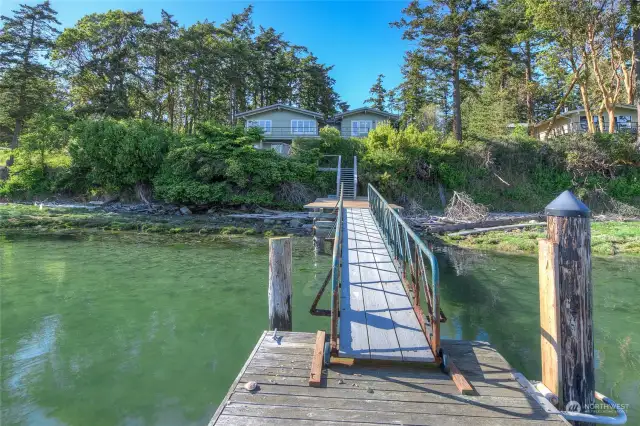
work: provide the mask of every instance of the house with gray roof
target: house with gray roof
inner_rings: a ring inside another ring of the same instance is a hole
[[[258,149],[273,149],[284,155],[288,155],[292,141],[297,138],[314,138],[319,137],[319,129],[324,126],[332,126],[338,129],[343,137],[365,137],[369,131],[381,123],[390,121],[394,123],[399,119],[397,115],[366,107],[343,112],[332,117],[326,118],[320,113],[279,103],[236,114],[236,118],[243,120],[246,127],[260,127],[263,131],[263,140],[254,147]]]

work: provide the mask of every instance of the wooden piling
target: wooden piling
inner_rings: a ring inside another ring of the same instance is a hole
[[[292,239],[289,237],[269,238],[269,281],[268,292],[269,314],[269,330],[292,331]]]
[[[541,381],[550,391],[559,396],[561,392],[560,385],[561,380],[560,365],[561,351],[560,353],[559,334],[558,272],[557,257],[558,247],[549,240],[541,239],[539,243],[539,284],[541,351],[542,375]]]
[[[589,413],[595,401],[594,396],[595,389],[593,323],[592,315],[593,307],[593,286],[591,277],[590,210],[570,192],[566,191],[544,209],[547,215],[547,236],[550,243],[558,247],[552,252],[556,256],[555,263],[557,267],[558,281],[559,344],[560,348],[559,365],[560,383],[560,397],[562,408],[577,408],[578,403],[582,412]]]

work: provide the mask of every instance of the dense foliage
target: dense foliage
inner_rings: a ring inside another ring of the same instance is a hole
[[[256,150],[253,146],[259,139],[259,133],[247,133],[241,128],[226,128],[205,124],[199,126],[194,136],[185,138],[171,150],[165,161],[161,172],[155,181],[156,192],[159,197],[174,202],[194,204],[253,204],[272,205],[280,202],[294,201],[281,192],[288,182],[296,182],[311,188],[316,184],[316,165],[282,157],[273,150]],[[304,202],[308,200],[303,197],[300,201]]]
[[[441,209],[437,184],[442,184],[449,195],[453,191],[465,191],[476,201],[488,205],[492,210],[521,211],[539,211],[563,190],[572,189],[596,210],[613,210],[621,208],[622,204],[640,205],[640,153],[635,147],[635,136],[627,134],[578,134],[566,136],[549,142],[538,141],[524,135],[501,139],[472,139],[461,145],[451,138],[444,138],[432,129],[422,132],[410,125],[406,130],[397,131],[389,127],[378,127],[364,140],[365,154],[361,164],[361,176],[386,192],[392,199],[411,206]]]
[[[115,191],[135,186],[141,198],[146,201],[148,191],[147,187],[160,168],[174,136],[169,131],[148,121],[136,120],[126,120],[118,121],[111,119],[104,120],[87,120],[77,123],[74,127],[74,138],[69,148],[73,165],[79,178],[85,179],[91,184],[108,190]]]
[[[253,26],[251,5],[220,24],[204,20],[187,27],[179,25],[172,15],[162,10],[160,22],[148,22],[141,10],[133,12],[118,10],[85,15],[74,26],[59,30],[55,12],[46,1],[36,6],[22,5],[9,16],[2,16],[3,26],[0,37],[0,144],[16,148],[26,121],[42,108],[60,101],[81,120],[93,116],[119,119],[138,118],[168,125],[172,130],[193,133],[198,123],[213,121],[227,125],[236,125],[235,115],[239,112],[280,102],[323,113],[328,116],[347,107],[334,90],[334,81],[329,74],[332,67],[321,63],[307,48],[290,43],[276,29]]]
[[[402,67],[403,80],[396,88],[384,88],[384,75],[379,74],[365,103],[376,108],[401,113],[400,130],[381,125],[363,139],[342,138],[336,128],[322,128],[319,138],[294,140],[291,159],[253,148],[262,136],[237,127],[236,113],[280,102],[320,112],[327,117],[347,107],[335,91],[330,69],[305,48],[288,41],[273,28],[254,27],[251,6],[218,24],[205,20],[184,28],[165,10],[159,22],[149,22],[141,11],[114,10],[83,16],[74,26],[62,29],[48,1],[34,6],[21,5],[10,17],[3,16],[0,37],[0,145],[13,147],[9,153],[0,150],[1,160],[11,168],[0,166],[0,196],[23,198],[62,193],[77,196],[136,191],[141,200],[161,199],[184,204],[300,204],[313,196],[332,192],[334,174],[317,172],[317,165],[356,155],[360,158],[360,180],[374,183],[395,201],[427,207],[440,207],[441,192],[466,191],[476,200],[499,210],[538,210],[560,191],[570,187],[594,202],[638,204],[638,146],[630,135],[594,135],[618,102],[632,102],[638,95],[632,33],[639,32],[637,3],[605,0],[441,0],[424,3],[412,1],[392,26],[402,30],[402,37],[413,42]],[[588,133],[541,142],[530,139],[534,122],[553,116],[566,107],[585,106]]]

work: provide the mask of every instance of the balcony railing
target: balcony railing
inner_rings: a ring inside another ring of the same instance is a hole
[[[290,127],[274,127],[266,128],[262,127],[264,138],[267,139],[279,138],[290,139],[310,137],[315,137],[319,136],[319,128],[317,127],[305,129],[293,129]],[[369,129],[354,131],[350,129],[337,129],[342,137],[348,138],[349,137],[366,137],[372,129]]]
[[[580,133],[585,133],[589,131],[586,123],[581,123],[573,122],[551,130],[549,131],[548,136],[554,137],[567,134]],[[638,134],[638,122],[630,122],[628,123],[614,123],[614,133],[626,133]],[[602,132],[607,134],[609,131],[609,123],[602,123],[602,129],[598,123],[594,123],[595,132],[598,133]]]
[[[319,132],[317,127],[307,128],[303,129],[299,128],[285,127],[270,127],[266,128],[262,127],[264,137],[267,139],[270,138],[289,138],[291,139],[299,137],[311,137],[318,136]]]

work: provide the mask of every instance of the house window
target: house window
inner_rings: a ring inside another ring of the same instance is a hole
[[[352,136],[358,136],[367,135],[371,129],[372,127],[372,121],[360,120],[361,121],[354,120],[351,122],[352,130]]]
[[[259,127],[263,129],[264,134],[271,134],[272,125],[272,121],[270,120],[249,120],[245,123],[247,128],[254,127]]]
[[[617,116],[616,118],[615,116],[616,127],[619,129],[631,129],[632,125],[632,117],[630,116]]]
[[[316,135],[316,124],[314,120],[291,120],[291,130],[292,134],[299,135]]]
[[[580,124],[581,130],[586,131],[588,130],[588,125],[587,121],[586,116],[580,116]],[[592,118],[594,124],[597,128],[598,122],[598,117],[597,115],[593,115]]]

